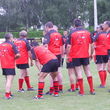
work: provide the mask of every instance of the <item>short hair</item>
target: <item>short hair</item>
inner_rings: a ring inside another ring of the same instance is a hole
[[[107,24],[110,28],[110,21],[106,21],[103,23]]]
[[[5,35],[5,39],[8,40],[13,37],[13,34],[11,33],[6,33]]]
[[[53,23],[50,21],[46,23],[45,25],[46,26],[44,27],[53,28]]]
[[[96,27],[99,28],[102,30],[103,30],[103,24],[101,24]]]
[[[27,31],[23,30],[19,33],[19,36],[23,37],[27,37]]]
[[[75,26],[76,27],[82,26],[82,23],[80,19],[75,19],[74,18],[73,23]]]

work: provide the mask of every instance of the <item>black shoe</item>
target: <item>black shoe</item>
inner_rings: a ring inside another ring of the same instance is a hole
[[[75,92],[75,90],[69,89],[68,88],[68,92]]]
[[[50,93],[50,91],[49,91],[44,94],[46,95],[52,95],[54,93]]]
[[[101,85],[97,88],[105,88],[105,86]]]
[[[33,88],[28,88],[27,91],[34,91],[36,90],[32,87]]]
[[[20,89],[20,90],[17,91],[19,92],[24,92],[24,89]]]
[[[96,94],[95,91],[94,92],[90,92],[91,95],[95,95]]]
[[[41,97],[36,96],[32,99],[37,99],[35,100],[40,99],[44,99],[42,95]]]
[[[59,94],[55,94],[52,96],[56,97],[59,97]]]
[[[78,91],[78,96],[84,96],[84,94],[83,94],[79,92]]]
[[[76,90],[79,90],[79,88],[76,88]]]
[[[11,96],[9,97],[5,97],[3,98],[8,100],[10,99],[13,99],[13,97]]]

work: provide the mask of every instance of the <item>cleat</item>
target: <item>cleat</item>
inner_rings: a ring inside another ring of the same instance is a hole
[[[80,93],[79,91],[78,95],[80,96],[84,96],[84,93]]]
[[[75,90],[69,89],[68,88],[68,92],[75,92]]]
[[[20,90],[17,91],[19,92],[24,92],[24,89],[20,89]]]
[[[79,88],[76,88],[76,90],[79,90]]]
[[[49,91],[44,94],[46,95],[52,95],[54,93],[50,93],[50,91]]]
[[[105,88],[105,86],[101,85],[97,88]]]
[[[95,95],[96,94],[94,90],[93,92],[90,92],[91,95]]]
[[[4,96],[6,97],[3,98],[8,100],[14,98],[10,96],[8,97]]]
[[[39,96],[36,96],[32,99],[44,99],[43,96],[37,97]]]
[[[56,97],[59,97],[59,94],[55,94],[52,96]]]
[[[36,90],[32,87],[30,88],[28,88],[27,91],[34,91]]]

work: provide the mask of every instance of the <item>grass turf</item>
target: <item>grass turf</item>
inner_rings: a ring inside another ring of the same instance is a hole
[[[38,110],[109,110],[110,108],[110,93],[108,93],[108,90],[110,85],[109,76],[108,77],[107,84],[106,88],[102,89],[101,88],[97,88],[99,85],[99,79],[96,67],[92,61],[91,66],[91,71],[93,75],[94,79],[95,91],[96,89],[96,95],[94,96],[89,94],[89,89],[85,75],[82,76],[84,76],[84,80],[85,94],[87,95],[83,96],[77,96],[78,91],[74,93],[74,92],[69,93],[68,91],[67,93],[67,89],[69,89],[69,80],[67,72],[64,65],[62,72],[63,74],[64,90],[64,93],[62,93],[61,92],[60,97],[46,96],[45,94],[44,99],[39,100],[35,100],[32,98],[36,95],[36,91],[30,92],[27,91],[23,93],[18,93],[17,91],[18,87],[18,83],[17,80],[19,76],[19,72],[17,69],[17,74],[14,80],[13,85],[12,91],[15,97],[11,100],[7,100],[3,99],[4,91],[5,79],[1,74],[0,77],[0,110]],[[29,71],[31,78],[31,83],[33,87],[37,89],[37,78],[38,78],[37,74],[38,72],[36,67],[31,67],[29,70]],[[45,92],[48,90],[49,86],[49,78],[46,78],[46,84],[44,92]],[[24,88],[26,91],[26,87],[24,82]]]

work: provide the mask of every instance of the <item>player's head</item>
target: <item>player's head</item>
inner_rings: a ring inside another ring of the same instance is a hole
[[[63,35],[66,36],[68,35],[68,31],[64,30],[66,31],[63,31]]]
[[[106,30],[110,29],[110,21],[106,21],[103,23],[103,27],[104,31],[108,31]]]
[[[53,29],[53,23],[50,21],[46,23],[45,26],[45,31],[47,32],[52,29]]]
[[[9,33],[6,33],[5,36],[5,40],[8,40],[13,41],[13,34]]]
[[[74,18],[73,23],[75,27],[79,27],[82,26],[82,21],[79,19],[75,19]]]
[[[101,24],[97,26],[96,31],[98,32],[102,32],[103,30],[103,24]]]
[[[53,30],[58,31],[58,27],[55,25],[53,25]]]
[[[22,38],[26,38],[27,36],[27,31],[23,30],[19,33],[19,36]]]

